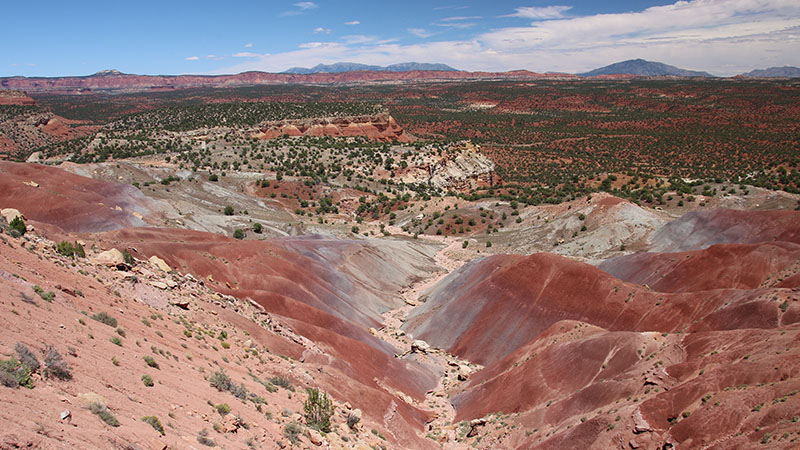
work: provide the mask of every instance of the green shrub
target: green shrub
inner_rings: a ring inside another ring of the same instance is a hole
[[[299,441],[299,436],[302,432],[302,426],[295,422],[287,424],[284,428],[284,436],[293,444],[297,444]]]
[[[75,257],[85,258],[85,251],[81,244],[76,242],[62,241],[58,243],[56,249],[58,253],[64,256],[68,257],[77,258]]]
[[[122,341],[118,336],[114,336],[109,339],[111,343],[112,343],[118,346],[122,346]]]
[[[10,229],[22,235],[26,234],[26,226],[23,220],[20,216],[16,216],[9,224]]]
[[[49,303],[53,301],[55,294],[54,292],[50,291],[45,292],[43,288],[42,287],[38,285],[34,285],[32,288],[41,298]]]
[[[292,391],[294,390],[292,386],[290,381],[286,378],[282,377],[274,377],[268,380],[270,384],[281,387],[288,390]]]
[[[233,235],[234,238],[237,239],[241,240],[244,239],[245,235],[243,230],[241,229],[235,229]]]
[[[125,264],[129,266],[133,266],[135,265],[135,261],[132,255],[128,250],[129,249],[125,249],[123,252],[123,260]]]
[[[325,392],[321,392],[315,388],[307,388],[308,398],[304,404],[304,409],[306,422],[310,427],[326,433],[331,431],[331,418],[334,412],[334,407],[332,401]]]
[[[0,384],[10,388],[25,387],[32,389],[34,386],[30,368],[13,357],[8,360],[0,360]]]
[[[221,403],[223,404],[216,404],[215,408],[218,413],[223,416],[229,414],[231,410],[229,405],[225,403]]]
[[[102,312],[91,316],[91,318],[107,325],[116,328],[117,326],[117,319],[111,316],[104,312]]]
[[[141,379],[143,383],[146,387],[152,387],[154,386],[154,382],[151,376],[146,374],[142,375]]]
[[[144,356],[143,358],[147,365],[154,368],[159,369],[159,366],[155,359],[151,356]]]
[[[198,434],[197,441],[201,444],[207,446],[212,447],[216,446],[215,442],[211,439],[207,437],[209,435],[208,434],[207,430],[203,429]]]
[[[347,415],[347,424],[350,429],[352,429],[360,422],[360,418],[356,415],[351,413]]]
[[[91,404],[89,408],[92,413],[96,415],[104,422],[110,426],[114,427],[118,427],[120,425],[118,421],[105,405],[99,402],[96,402]]]
[[[226,206],[224,209],[224,213],[226,216],[230,216],[234,215],[234,210],[232,206]]]
[[[257,234],[261,234],[263,230],[263,226],[259,223],[255,222],[257,223],[254,223],[252,228],[253,232]]]
[[[63,380],[69,380],[72,378],[71,369],[68,364],[54,347],[48,346],[44,359],[45,370],[44,375],[49,378],[55,378]]]
[[[229,376],[225,373],[223,369],[220,369],[212,374],[209,380],[210,385],[215,388],[219,391],[227,391],[233,383]]]
[[[36,356],[24,343],[18,342],[15,346],[15,351],[19,359],[20,363],[26,366],[32,372],[38,371],[41,365]]]
[[[140,419],[144,422],[150,425],[158,432],[162,435],[164,435],[165,431],[160,421],[157,416],[145,416]]]

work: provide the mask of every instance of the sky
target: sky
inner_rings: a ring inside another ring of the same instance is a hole
[[[384,65],[410,61],[447,64],[461,70],[503,71],[525,69],[537,72],[582,72],[627,59],[640,58],[725,76],[773,66],[800,65],[800,0],[689,0],[685,1],[631,0],[604,1],[590,0],[497,0],[357,1],[353,0],[275,1],[139,1],[135,2],[101,1],[58,2],[47,0],[35,2],[9,2],[1,8],[6,19],[0,29],[0,76],[51,76],[86,75],[108,69],[137,74],[223,74],[255,70],[279,72],[295,66],[310,67],[320,63],[351,62]]]

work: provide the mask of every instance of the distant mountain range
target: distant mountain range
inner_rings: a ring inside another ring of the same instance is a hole
[[[457,71],[457,70],[445,64],[439,64],[410,62],[394,64],[387,66],[368,65],[364,64],[344,62],[329,65],[319,64],[311,68],[297,67],[291,68],[281,73],[297,74],[340,73],[358,71],[395,72],[424,71]]]
[[[691,77],[712,77],[714,76],[706,72],[686,70],[673,66],[658,62],[647,61],[642,59],[634,59],[616,63],[577,75],[587,77],[609,75],[620,75],[625,74],[639,76],[668,76]]]
[[[150,91],[168,91],[191,88],[213,88],[302,83],[336,84],[343,83],[407,82],[426,80],[496,80],[577,79],[581,77],[597,77],[601,79],[626,79],[640,76],[645,77],[671,76],[684,77],[714,77],[709,73],[682,69],[662,63],[636,59],[617,63],[577,75],[562,73],[537,73],[521,70],[502,72],[470,72],[458,70],[444,64],[436,64],[409,62],[384,66],[376,66],[353,63],[320,64],[312,68],[294,68],[282,73],[271,73],[254,71],[224,75],[139,75],[123,73],[117,70],[104,70],[87,76],[44,77],[26,77],[22,76],[0,77],[0,90],[14,90],[35,93],[85,94],[91,92],[124,93]],[[795,67],[775,67],[762,70],[755,70],[739,76],[747,77],[800,77],[800,69]]]
[[[749,72],[741,74],[741,76],[748,77],[771,77],[778,78],[782,77],[789,78],[800,78],[800,68],[791,66],[785,66],[783,67],[773,67],[765,69],[759,69]]]

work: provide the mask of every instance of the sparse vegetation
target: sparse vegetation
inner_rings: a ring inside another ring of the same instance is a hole
[[[91,316],[91,318],[97,321],[105,324],[111,327],[116,328],[118,323],[116,318],[111,316],[105,312],[101,312]]]
[[[20,216],[15,216],[8,225],[12,232],[14,232],[20,236],[26,234],[26,225],[23,220]]]
[[[92,413],[96,415],[104,422],[108,425],[114,427],[120,426],[120,423],[107,407],[107,406],[99,402],[95,402],[90,405],[89,409]]]
[[[157,416],[145,416],[140,419],[144,422],[147,423],[153,427],[160,435],[165,435],[165,430]]]
[[[299,437],[302,432],[302,426],[296,422],[292,422],[284,425],[284,436],[293,444],[299,443]]]
[[[331,428],[331,418],[334,413],[334,409],[333,402],[325,392],[321,392],[316,388],[307,388],[308,397],[304,404],[304,409],[306,422],[310,427],[323,432],[329,432]]]
[[[159,365],[155,359],[152,356],[146,355],[143,358],[147,366],[154,368],[159,369]]]
[[[198,433],[197,440],[200,444],[211,447],[215,447],[216,443],[212,439],[208,437],[208,432],[205,428]]]
[[[145,374],[141,376],[142,383],[143,381],[144,386],[149,387],[153,387],[154,385],[154,381],[150,375]]]
[[[7,360],[0,360],[0,382],[3,386],[11,388],[24,387],[32,389],[34,386],[33,380],[31,377],[31,369],[13,357]]]
[[[214,372],[209,379],[209,382],[211,386],[222,392],[229,392],[238,398],[243,399],[247,398],[248,392],[247,388],[242,384],[238,385],[230,379],[230,377],[225,373],[223,369]]]
[[[15,351],[19,359],[20,363],[28,368],[32,372],[37,372],[41,366],[39,361],[35,354],[24,344],[18,341],[15,346]]]
[[[76,258],[85,258],[85,251],[82,245],[76,242],[62,241],[57,244],[57,252],[62,255],[67,257]]]
[[[220,415],[224,416],[230,413],[231,409],[229,405],[225,403],[221,403],[223,404],[216,404],[215,409]]]
[[[70,380],[72,377],[71,369],[69,365],[55,348],[50,345],[45,352],[44,363],[45,368],[44,373],[47,378],[55,378],[63,380]]]

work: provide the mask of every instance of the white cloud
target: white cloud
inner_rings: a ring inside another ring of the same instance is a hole
[[[316,3],[309,1],[305,1],[301,2],[292,4],[298,9],[285,11],[278,15],[283,17],[290,16],[296,16],[302,14],[307,11],[318,8],[318,6]]]
[[[337,43],[331,42],[309,42],[307,43],[303,43],[298,45],[299,48],[304,49],[330,48],[333,48],[342,45]]]
[[[246,48],[252,48],[253,46],[253,44],[252,43],[248,43],[243,46]]]
[[[238,52],[231,55],[232,57],[243,58],[252,58],[262,56],[261,54],[250,52]]]
[[[439,22],[432,24],[440,27],[455,28],[462,29],[474,27],[477,24],[474,22]]]
[[[344,22],[344,25],[352,26],[361,24],[359,23],[361,22],[357,20],[353,20],[353,21]]]
[[[297,50],[254,59],[235,66],[227,67],[219,72],[230,73],[251,70],[282,71],[288,67],[316,62],[327,63],[346,61],[385,65],[405,61],[441,62],[464,70],[502,70],[525,69],[541,72],[548,71],[580,72],[626,59],[642,58],[720,75],[732,75],[756,68],[780,65],[800,65],[800,3],[795,0],[691,0],[624,13],[542,19],[543,11],[525,10],[526,18],[537,19],[527,26],[502,28],[475,35],[469,39],[409,44],[383,41],[304,44]],[[417,37],[427,38],[434,35],[430,31],[420,28],[412,28],[407,31]]]
[[[347,35],[342,37],[342,41],[347,44],[364,44],[378,41],[378,38],[374,36],[358,35]]]
[[[191,56],[189,57],[183,58],[188,61],[195,61],[201,59],[197,56]]]
[[[449,22],[458,21],[471,20],[482,19],[482,17],[480,16],[452,16],[454,17],[449,17],[441,19],[440,18],[440,22]]]
[[[554,6],[538,7],[532,6],[534,7],[522,7],[516,8],[516,12],[502,17],[518,17],[538,20],[549,19],[557,19],[565,17],[564,13],[571,9],[571,6]]]
[[[408,32],[417,37],[422,38],[427,38],[433,35],[433,33],[431,33],[421,28],[410,28],[409,27]]]
[[[332,31],[333,30],[321,27],[318,27],[313,30],[314,35],[315,34],[330,34]]]

